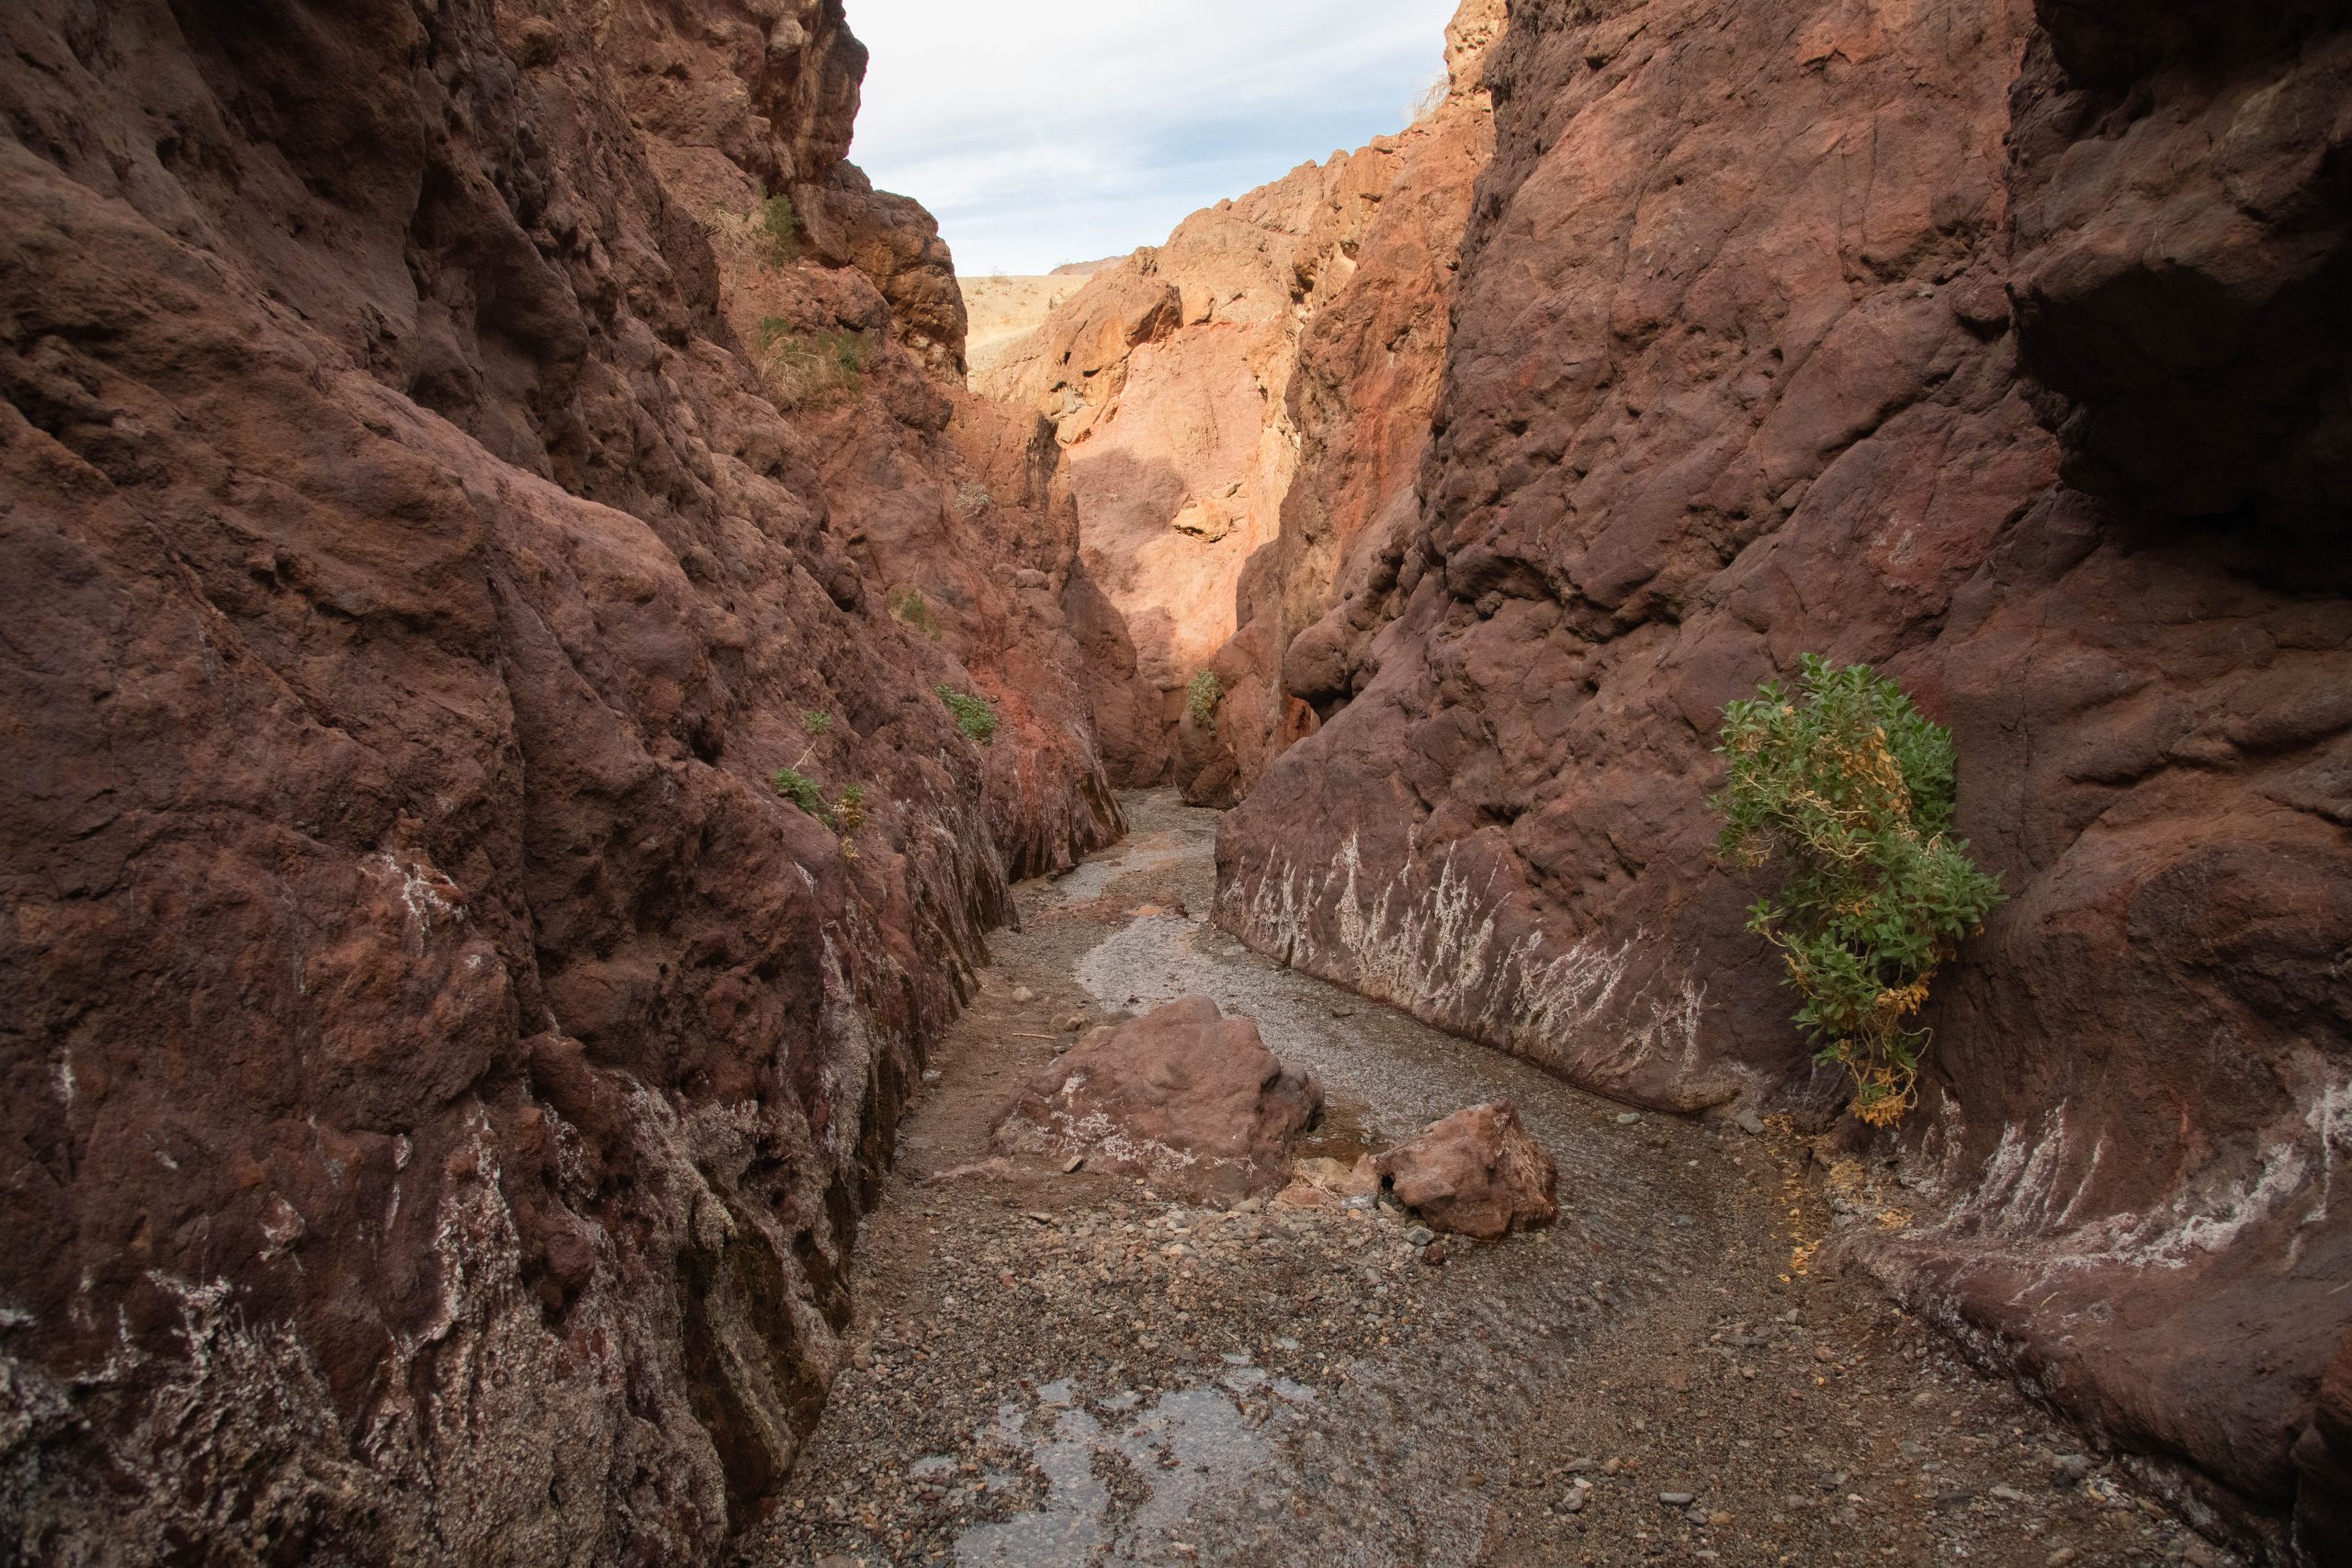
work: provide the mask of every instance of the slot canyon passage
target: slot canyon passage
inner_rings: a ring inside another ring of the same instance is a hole
[[[1160,243],[1041,277],[962,278],[932,216],[848,161],[868,56],[834,0],[19,0],[0,10],[0,712],[9,786],[0,793],[0,1560],[35,1564],[2343,1563],[2352,1557],[2352,10],[2334,0],[1464,0],[1409,126],[1193,214]],[[1745,911],[1773,884],[1717,851],[1724,707],[1815,653],[1893,678],[1953,738],[1958,833],[2006,897],[1934,976],[1917,1104],[1891,1126],[1856,1118]]]

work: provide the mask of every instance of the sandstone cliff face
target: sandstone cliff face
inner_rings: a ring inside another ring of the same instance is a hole
[[[610,60],[632,118],[646,138],[646,153],[672,190],[704,198],[747,181],[752,199],[773,191],[790,198],[808,244],[820,260],[856,268],[872,280],[891,307],[890,331],[916,356],[942,374],[962,373],[966,316],[950,256],[928,213],[909,198],[877,191],[847,159],[866,52],[845,25],[842,0],[616,0],[590,13],[591,42]]]
[[[1477,62],[1501,25],[1501,0],[1468,0],[1449,36],[1453,84],[1443,104],[1411,128],[1192,216],[1162,245],[1103,267],[976,383],[983,392],[1047,414],[1067,447],[1079,499],[1083,558],[1131,632],[1145,711],[1130,741],[1105,735],[1114,771],[1138,784],[1172,774],[1196,803],[1228,804],[1282,741],[1313,720],[1304,704],[1283,704],[1273,676],[1291,626],[1319,617],[1351,548],[1408,493],[1438,387],[1454,254],[1490,133]],[[1184,688],[1203,670],[1216,672],[1227,697],[1211,727],[1184,720]]]
[[[823,1395],[847,1311],[839,1269],[926,1041],[956,1006],[1012,871],[1052,866],[1116,829],[1093,747],[1074,618],[1112,659],[1119,637],[1076,561],[1074,516],[1049,434],[959,404],[960,307],[929,223],[842,166],[863,58],[834,5],[22,5],[1,15],[0,578],[11,586],[0,695],[12,760],[0,830],[0,1126],[1,1555],[29,1562],[665,1562],[704,1560],[762,1506]],[[767,316],[868,337],[866,371],[835,401],[783,413],[751,332]],[[780,272],[746,263],[705,197],[747,200],[766,185],[801,193],[814,259]],[[865,825],[838,831],[769,788],[777,767],[866,791]],[[976,749],[932,694],[942,681],[998,696],[1008,733]],[[910,588],[933,613],[915,626],[888,610]]]
[[[1470,218],[1473,185],[1492,153],[1492,114],[1483,80],[1486,53],[1504,28],[1501,4],[1467,0],[1448,28],[1449,88],[1442,104],[1405,136],[1360,154],[1363,202],[1347,209],[1361,226],[1338,243],[1351,265],[1302,327],[1284,412],[1300,446],[1295,474],[1283,497],[1276,538],[1250,563],[1238,585],[1238,630],[1211,663],[1225,694],[1212,731],[1187,728],[1180,770],[1189,800],[1228,807],[1253,784],[1275,754],[1312,729],[1348,691],[1348,673],[1366,637],[1393,613],[1396,570],[1419,521],[1417,481],[1442,384],[1462,240]]]
[[[1521,3],[1492,62],[1498,142],[1466,243],[1446,386],[1415,520],[1349,632],[1296,637],[1283,668],[1327,722],[1272,766],[1221,834],[1219,921],[1257,946],[1630,1100],[1688,1110],[1741,1099],[1802,1110],[1833,1106],[1836,1085],[1808,1065],[1769,955],[1740,926],[1755,889],[1712,860],[1719,707],[1810,649],[1890,671],[1957,733],[1962,829],[2012,896],[1933,1003],[1939,1077],[1908,1146],[1913,1223],[1869,1250],[1874,1266],[2103,1432],[2281,1544],[2295,1528],[2316,1552],[2346,1483],[2342,1372],[2321,1379],[2352,1322],[2352,1231],[2329,1175],[2351,1149],[2352,615],[2346,573],[2346,52],[2338,10],[2312,6],[2223,25],[2201,8],[1966,0],[1902,6]]]

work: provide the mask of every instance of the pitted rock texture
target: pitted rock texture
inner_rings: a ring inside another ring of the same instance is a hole
[[[1515,1106],[1507,1100],[1474,1106],[1437,1121],[1418,1135],[1376,1156],[1373,1165],[1380,1181],[1434,1230],[1494,1241],[1512,1232],[1547,1226],[1558,1219],[1556,1163],[1525,1128]]]
[[[1290,1070],[1262,1043],[1254,1020],[1222,1016],[1213,999],[1196,995],[1160,1006],[1137,1018],[1102,1028],[1040,1070],[1010,1104],[992,1134],[996,1147],[1010,1153],[1083,1158],[1091,1168],[1140,1177],[1160,1190],[1198,1201],[1231,1201],[1274,1193],[1289,1180],[1291,1145],[1321,1111],[1322,1094],[1312,1075]]]
[[[1310,625],[1331,608],[1335,579],[1378,575],[1370,561],[1406,513],[1438,387],[1455,253],[1491,133],[1478,62],[1501,27],[1501,0],[1467,0],[1448,36],[1453,86],[1442,104],[1413,127],[1189,217],[1163,244],[1102,267],[974,383],[986,393],[1045,413],[1068,448],[1080,503],[1083,558],[1130,629],[1151,726],[1109,760],[1121,783],[1175,779],[1197,803],[1227,805],[1277,748],[1315,722],[1306,704],[1281,700],[1275,676],[1291,627]],[[1185,689],[1203,670],[1217,674],[1226,697],[1208,724],[1188,716]]]
[[[22,1562],[695,1562],[762,1512],[825,1393],[849,1310],[840,1267],[926,1044],[955,1010],[1015,869],[1053,866],[1115,832],[1062,598],[1085,595],[1065,476],[1033,422],[957,413],[953,321],[909,323],[910,272],[750,266],[704,197],[742,207],[776,181],[857,194],[841,164],[862,57],[833,4],[705,6],[680,42],[666,6],[364,2],[345,6],[20,4],[1,14],[0,576],[14,591],[0,697],[15,771],[0,806],[0,1556]],[[871,335],[865,373],[836,403],[780,412],[744,313],[794,314]],[[996,696],[1005,723],[993,748],[970,745],[933,693],[941,682]],[[770,787],[786,765],[821,784],[831,824]],[[891,616],[891,590],[921,583],[938,607],[924,627]],[[719,108],[659,103],[682,80]],[[862,825],[834,803],[863,784]]]
[[[2336,427],[2345,400],[2346,201],[2341,10],[2313,6],[2222,21],[2209,8],[1962,0],[1905,8],[1553,2],[1521,5],[1489,64],[1498,140],[1466,243],[1443,401],[1384,619],[1360,637],[1295,637],[1285,667],[1328,710],[1322,728],[1273,763],[1221,833],[1218,921],[1254,945],[1628,1100],[1686,1111],[1737,1100],[1826,1113],[1839,1086],[1811,1066],[1770,950],[1741,929],[1758,886],[1713,863],[1719,709],[1808,650],[1877,663],[1956,732],[1961,827],[2011,898],[1937,983],[1933,1083],[1905,1143],[1905,1218],[1856,1250],[1973,1343],[2283,1554],[2346,1482],[2318,1414],[2321,1372],[2352,1327],[2352,1224],[2331,1177],[2351,1149],[2352,632]]]

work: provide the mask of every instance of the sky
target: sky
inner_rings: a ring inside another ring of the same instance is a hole
[[[872,52],[851,156],[880,188],[917,197],[938,218],[961,274],[1037,273],[1159,243],[1184,215],[1405,125],[1409,103],[1442,69],[1443,31],[1456,0],[846,0],[850,26]]]

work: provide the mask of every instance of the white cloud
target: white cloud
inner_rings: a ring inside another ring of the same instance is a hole
[[[1442,30],[1455,0],[1067,0],[1056,6],[1024,0],[848,0],[851,25],[873,53],[852,154],[879,186],[918,197],[937,215],[963,273],[1032,272],[1159,242],[1187,213],[1403,125],[1407,103],[1442,66]]]

